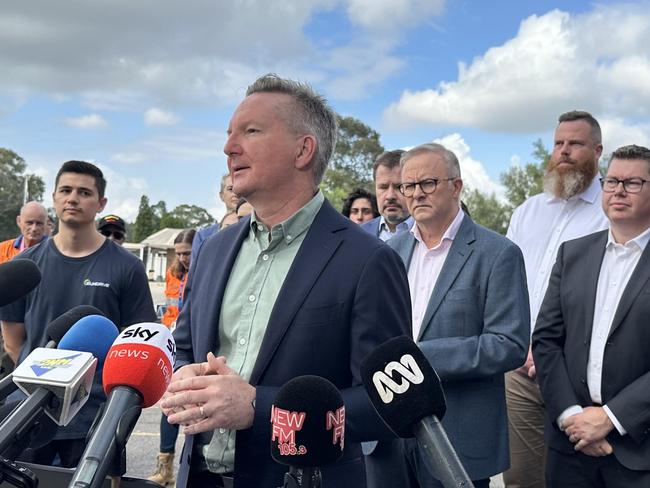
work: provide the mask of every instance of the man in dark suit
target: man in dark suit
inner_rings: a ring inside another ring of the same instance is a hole
[[[596,487],[650,487],[650,356],[647,351],[650,340],[650,246],[650,150],[637,146],[625,146],[612,153],[606,177],[602,178],[604,211],[609,221],[609,229],[564,243],[559,250],[533,336],[533,353],[541,390],[547,409],[546,439],[549,445],[546,466],[547,486]]]
[[[318,189],[336,140],[336,117],[324,101],[307,86],[269,74],[255,81],[232,117],[225,146],[234,192],[254,205],[253,215],[207,239],[192,262],[185,304],[175,334],[177,349],[177,369],[162,406],[170,422],[183,424],[187,435],[182,464],[191,456],[188,481],[187,466],[181,465],[177,486],[232,486],[244,488],[281,486],[286,467],[275,464],[270,455],[270,410],[277,390],[290,379],[305,374],[324,376],[342,391],[346,410],[345,449],[341,462],[323,469],[323,487],[366,486],[360,441],[392,436],[373,408],[360,382],[359,365],[363,358],[386,339],[409,332],[410,316],[407,275],[396,253],[333,209]]]
[[[411,230],[388,242],[400,255],[407,267],[412,301],[413,336],[442,381],[447,403],[447,411],[442,423],[468,474],[476,487],[489,487],[489,477],[505,470],[509,462],[506,409],[504,387],[504,373],[524,364],[529,342],[529,308],[523,257],[518,247],[505,238],[474,223],[460,208],[460,195],[463,187],[458,160],[454,154],[439,144],[424,144],[408,151],[401,158],[402,172],[400,190],[416,223]],[[415,441],[406,440],[404,447],[411,478],[418,481],[404,482],[401,486],[437,487],[441,485],[428,470]]]
[[[373,176],[375,184],[375,192],[380,216],[373,219],[361,225],[362,229],[385,241],[408,230],[412,226],[413,222],[409,215],[404,198],[398,190],[401,179],[401,171],[399,163],[403,150],[385,151],[378,157],[373,166]]]

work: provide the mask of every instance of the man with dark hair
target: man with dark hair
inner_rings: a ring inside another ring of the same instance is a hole
[[[602,207],[609,221],[609,229],[563,243],[560,247],[533,335],[533,351],[540,386],[547,411],[546,436],[548,447],[546,462],[546,483],[550,486],[625,488],[650,486],[650,357],[648,353],[650,304],[650,185],[650,149],[633,145],[619,148],[612,154],[606,176],[602,178]]]
[[[76,306],[83,304],[95,306],[120,328],[139,322],[155,321],[156,317],[146,276],[142,262],[135,256],[101,235],[95,228],[95,216],[105,208],[107,200],[104,196],[106,182],[100,169],[89,163],[78,161],[69,161],[62,166],[57,175],[55,188],[52,196],[59,223],[59,232],[41,245],[26,250],[19,258],[33,260],[41,270],[42,280],[34,290],[14,303],[0,309],[0,317],[6,350],[18,365],[34,348],[46,345],[46,326],[54,319]],[[59,429],[53,440],[35,452],[31,461],[41,464],[51,464],[58,454],[61,464],[66,467],[76,466],[85,446],[85,437],[101,402],[105,401],[101,385],[101,378],[97,374],[89,400],[68,426]]]
[[[412,226],[413,222],[409,215],[404,198],[398,190],[401,180],[400,160],[403,150],[386,151],[378,157],[373,166],[373,176],[375,183],[375,192],[380,216],[362,225],[363,229],[385,241],[407,230]]]
[[[337,130],[335,115],[326,102],[307,85],[268,74],[254,82],[231,118],[225,148],[234,191],[253,205],[253,215],[207,239],[192,262],[185,303],[176,328],[177,369],[162,404],[170,422],[185,425],[186,441],[176,487],[229,486],[252,488],[281,486],[286,469],[272,460],[269,447],[271,441],[269,419],[275,395],[283,384],[299,375],[317,375],[330,380],[342,393],[345,403],[346,429],[342,461],[323,468],[323,488],[366,485],[360,441],[392,436],[374,410],[361,384],[359,366],[363,358],[385,340],[407,332],[410,319],[407,276],[397,254],[338,213],[324,198],[318,188],[334,148]]]
[[[110,214],[101,218],[97,225],[97,229],[103,236],[119,245],[123,245],[126,238],[126,223],[122,218],[114,214]]]
[[[544,178],[544,192],[530,198],[514,210],[507,235],[523,252],[526,266],[532,326],[535,321],[545,294],[554,260],[561,243],[606,228],[607,221],[600,205],[601,189],[597,178],[599,157],[603,153],[600,126],[592,115],[583,111],[572,111],[560,115],[555,132],[553,149]],[[545,409],[535,377],[535,366],[530,351],[526,363],[518,369],[506,374],[506,388],[511,459],[511,468],[504,473],[504,482],[508,488],[544,488],[544,460],[546,449],[543,432],[544,428]]]
[[[463,465],[476,488],[488,488],[491,476],[498,474],[508,466],[507,418],[505,400],[504,373],[523,363],[528,349],[530,319],[523,257],[518,247],[505,238],[473,222],[459,207],[463,184],[457,157],[442,145],[430,143],[415,147],[402,155],[401,189],[415,223],[411,230],[388,242],[399,254],[407,267],[413,319],[413,338],[443,382],[448,408],[442,423]],[[403,481],[399,487],[438,488],[442,486],[423,458],[428,455],[412,438],[404,441],[403,457],[412,482]],[[372,486],[382,486],[382,471],[378,469],[379,483]]]

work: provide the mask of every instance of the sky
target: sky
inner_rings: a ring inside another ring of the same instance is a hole
[[[108,180],[106,213],[116,213],[129,221],[135,220],[141,195],[146,194],[152,203],[164,199],[169,210],[182,203],[200,205],[218,219],[225,210],[217,196],[220,178],[227,170],[223,146],[229,119],[251,82],[268,72],[310,83],[342,115],[356,117],[381,133],[381,143],[387,149],[407,148],[430,141],[440,142],[457,154],[466,186],[501,195],[500,175],[510,167],[532,161],[533,142],[540,138],[550,148],[558,115],[572,109],[588,110],[598,118],[603,129],[605,154],[624,144],[650,145],[650,2],[407,0],[166,0],[29,0],[2,0],[0,10],[0,146],[16,151],[28,163],[28,171],[42,176],[46,183],[45,205],[50,205],[54,177],[62,162],[76,158],[98,164]]]

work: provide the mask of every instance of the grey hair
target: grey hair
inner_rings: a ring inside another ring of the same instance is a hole
[[[445,162],[449,174],[448,176],[452,178],[461,178],[460,164],[455,154],[440,144],[434,143],[426,143],[415,147],[403,153],[400,159],[400,165],[402,168],[410,158],[423,153],[432,153],[441,156]]]
[[[275,74],[270,73],[259,78],[249,86],[246,92],[246,97],[256,93],[279,93],[289,95],[293,100],[295,106],[283,110],[282,116],[285,121],[296,134],[307,133],[316,138],[316,153],[313,160],[314,164],[313,176],[316,185],[320,184],[326,171],[336,143],[338,127],[335,113],[328,104],[324,97],[315,92],[308,84],[282,78]]]

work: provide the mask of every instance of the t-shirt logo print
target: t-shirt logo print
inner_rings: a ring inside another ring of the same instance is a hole
[[[109,288],[111,284],[103,282],[99,281],[93,281],[87,278],[82,282],[84,286],[98,287],[102,287]]]

